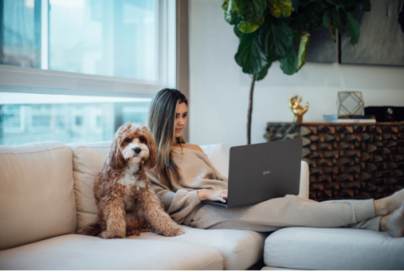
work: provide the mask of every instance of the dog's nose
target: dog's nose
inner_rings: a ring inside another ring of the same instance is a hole
[[[135,147],[137,148],[134,148],[134,152],[137,154],[138,154],[142,151],[141,150],[139,147]]]

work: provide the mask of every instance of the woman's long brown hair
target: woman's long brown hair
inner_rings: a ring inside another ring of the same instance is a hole
[[[172,184],[172,180],[178,180],[181,178],[178,167],[172,159],[172,149],[174,141],[178,143],[185,143],[183,137],[175,138],[175,117],[178,104],[182,103],[189,104],[186,98],[182,93],[175,89],[170,89],[166,88],[158,92],[152,99],[148,116],[147,125],[152,133],[158,148],[158,154],[155,168],[158,174],[160,182],[171,189],[173,188]]]

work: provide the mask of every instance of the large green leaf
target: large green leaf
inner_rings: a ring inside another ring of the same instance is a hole
[[[299,47],[298,58],[296,71],[300,70],[305,63],[305,60],[308,52],[308,48],[310,43],[310,34],[307,32],[303,32],[305,33],[302,33],[301,39]]]
[[[337,9],[351,6],[352,5],[357,1],[355,0],[326,0],[326,1],[335,6],[336,6]]]
[[[349,29],[349,33],[351,38],[350,41],[353,45],[357,43],[359,39],[360,35],[360,25],[353,17],[350,13],[346,13]]]
[[[237,53],[236,52],[235,59],[236,63],[241,67],[243,72],[249,74],[255,74],[255,75],[259,74],[267,63],[266,59],[261,49],[259,38],[259,31],[249,34],[242,34],[241,37],[240,42]]]
[[[290,18],[294,17],[289,26],[295,31],[299,32],[303,30],[308,27],[313,30],[317,30],[321,27],[322,23],[322,14],[325,8],[322,2],[313,2],[299,8],[299,12],[290,17]]]
[[[330,36],[333,41],[336,42],[336,32],[333,24],[333,20],[330,9],[323,14],[323,24],[327,29]]]
[[[263,51],[267,57],[269,61],[273,62],[274,61],[287,56],[287,55],[293,47],[293,33],[290,27],[287,26],[282,20],[276,19],[266,20],[264,24],[261,27],[260,35],[260,39],[262,46]]]
[[[361,0],[362,5],[362,9],[367,12],[369,12],[371,9],[371,5],[370,0]]]
[[[229,7],[229,1],[231,0],[224,0],[223,2],[222,0],[222,5],[221,6],[224,11],[227,11]]]
[[[246,21],[241,21],[237,26],[240,31],[244,33],[251,33],[255,31],[263,24],[264,20],[264,15],[262,18],[255,23],[251,23]]]
[[[306,24],[310,22],[310,27],[308,27],[312,30],[317,30],[321,27],[322,23],[322,16],[321,16],[323,12],[325,7],[323,3],[321,1],[317,1],[317,2],[310,3],[310,4],[304,7],[301,11],[304,15],[305,16]]]
[[[226,12],[224,13],[226,22],[227,22],[231,25],[233,25],[237,24],[242,20],[240,16],[238,15],[236,7],[235,2],[234,0],[224,0],[222,4],[222,9]]]
[[[234,32],[237,37],[241,39],[241,38],[243,34],[244,33],[240,31],[237,25],[235,25],[234,28]]]
[[[313,2],[319,1],[317,0],[299,0],[299,4],[302,6],[305,6]]]
[[[346,20],[346,14],[342,9],[338,10],[334,8],[333,8],[331,12],[333,23],[334,28],[338,29],[338,31],[341,35],[342,34],[345,32]]]
[[[348,7],[345,7],[344,10],[346,12],[350,12],[351,13],[355,11],[357,7],[356,3]]]
[[[297,62],[297,57],[294,49],[293,48],[285,58],[280,59],[280,67],[284,73],[288,75],[292,75],[296,72]]]
[[[302,13],[298,13],[297,15],[296,13],[294,20],[293,20],[291,25],[290,26],[293,31],[296,31],[300,29],[305,26],[308,22],[306,18]]]
[[[259,74],[257,76],[256,74],[256,79],[254,80],[259,81],[263,79],[264,79],[267,74],[269,68],[271,67],[272,63],[273,62],[268,62],[263,68]]]
[[[292,0],[267,0],[267,5],[269,8],[272,15],[277,18],[283,18],[288,17],[291,15],[292,9]]]
[[[242,17],[243,21],[254,23],[261,19],[267,6],[266,5],[266,0],[233,0],[235,4],[238,14],[238,15]]]
[[[292,6],[294,11],[297,12],[298,12],[300,4],[300,1],[298,0],[292,0]]]

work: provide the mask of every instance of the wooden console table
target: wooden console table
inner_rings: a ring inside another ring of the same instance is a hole
[[[377,199],[387,196],[404,187],[404,122],[396,123],[310,123],[281,123],[269,122],[264,137],[269,141],[302,137],[303,144],[302,159],[308,162],[310,171],[310,198],[319,201],[334,199],[366,199],[370,198]]]

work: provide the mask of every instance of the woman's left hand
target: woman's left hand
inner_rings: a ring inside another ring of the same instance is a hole
[[[201,201],[207,200],[212,201],[219,201],[225,203],[227,202],[227,197],[228,191],[226,190],[201,190],[197,191],[198,196]]]

